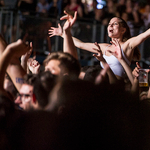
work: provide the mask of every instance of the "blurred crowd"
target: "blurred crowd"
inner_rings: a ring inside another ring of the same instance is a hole
[[[76,38],[72,38],[71,29],[75,23],[78,15],[81,15],[75,10],[74,17],[65,11],[65,15],[61,19],[65,21],[62,29],[59,23],[57,28],[53,27],[48,30],[50,37],[60,35],[63,39],[63,45],[62,52],[58,51],[49,53],[43,62],[43,66],[37,61],[33,43],[29,41],[25,37],[9,44],[6,41],[4,37],[0,34],[0,126],[0,149],[5,150],[73,150],[81,149],[92,150],[149,150],[150,148],[150,87],[149,81],[144,82],[143,86],[139,86],[139,73],[142,68],[138,62],[136,62],[136,66],[132,71],[130,67],[131,62],[137,56],[135,61],[140,61],[140,55],[138,45],[150,37],[150,28],[136,37],[131,37],[129,33],[129,27],[125,21],[114,16],[109,23],[108,30],[108,36],[113,40],[109,43],[85,43]],[[94,53],[93,55],[97,60],[101,62],[101,65],[85,66],[84,67],[80,64],[76,47],[79,47],[90,52]],[[33,5],[33,1],[18,1],[18,6],[24,3],[25,8],[30,8],[31,5],[42,13],[37,14],[42,15],[50,5],[46,4],[44,11],[41,7],[41,4]],[[127,7],[131,16],[137,14],[137,5],[135,5],[136,10],[131,12],[131,7]],[[136,20],[138,17],[134,20],[129,21],[135,21],[133,25],[138,27],[141,22]],[[23,13],[27,15],[34,12],[26,11],[22,9]],[[125,6],[120,4],[117,9],[123,10]],[[119,16],[127,13],[119,11]],[[107,24],[108,18],[101,20]],[[112,0],[106,3],[112,5]],[[150,72],[150,69],[147,68],[146,73]],[[101,12],[103,9],[96,9],[96,10]],[[69,4],[66,8],[70,8]]]
[[[109,20],[113,17],[116,16],[123,18],[132,28],[137,28],[143,25],[147,28],[149,27],[150,19],[150,4],[148,1],[144,3],[133,0],[109,0],[103,1],[105,0],[99,1],[94,0],[92,1],[88,0],[90,1],[84,0],[86,1],[76,0],[18,0],[16,4],[17,5],[16,7],[21,11],[23,15],[35,15],[47,17],[53,16],[55,17],[64,15],[62,14],[65,9],[68,13],[73,14],[76,10],[78,13],[78,18],[82,18],[83,19],[87,18],[93,20],[94,19],[98,22],[103,23],[101,24],[107,25]]]
[[[78,17],[83,19],[87,18],[90,19],[94,19],[97,21],[106,25],[108,24],[108,20],[113,17],[116,16],[120,17],[129,22],[129,24],[132,24],[135,28],[140,26],[144,24],[147,29],[149,27],[150,19],[150,3],[148,0],[146,1],[126,0],[99,0],[101,1],[93,0],[42,0],[17,0],[14,8],[19,10],[24,15],[34,15],[44,17],[55,17],[59,16],[59,17],[63,15],[63,11],[65,10],[72,15],[76,10],[78,13]],[[3,0],[1,0],[0,3],[1,6],[5,6],[5,4]]]

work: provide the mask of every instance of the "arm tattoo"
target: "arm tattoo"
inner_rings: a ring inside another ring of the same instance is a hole
[[[16,78],[16,83],[20,83],[20,84],[24,83],[24,79],[22,78]]]

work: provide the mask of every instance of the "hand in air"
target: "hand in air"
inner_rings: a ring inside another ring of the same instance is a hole
[[[28,67],[30,71],[34,74],[38,74],[40,70],[40,65],[38,61],[32,58],[30,60],[29,58],[27,65],[28,63]]]
[[[30,42],[30,50],[23,55],[21,57],[21,62],[27,62],[27,61],[31,55],[31,54],[33,50],[32,42]]]
[[[67,22],[69,22],[71,28],[75,22],[77,18],[77,11],[75,11],[74,16],[74,17],[66,12],[65,10],[64,13],[67,14],[59,19],[62,20],[66,20],[64,19],[68,20],[66,22],[64,25],[65,27],[66,23],[68,27],[68,23]]]
[[[102,61],[104,60],[102,52],[100,47],[97,42],[93,43],[96,45],[97,49],[96,48],[92,48],[97,52],[97,54],[93,54],[93,55],[97,60]]]
[[[62,30],[62,29],[59,23],[58,24],[58,28],[53,27],[52,26],[50,30],[48,30],[48,34],[51,35],[49,37],[57,36],[61,36],[63,31]]]
[[[27,53],[33,48],[31,47],[30,46],[28,43],[26,43],[19,39],[19,40],[16,41],[18,42],[14,42],[8,45],[8,47],[11,51],[12,55],[14,55],[15,58],[18,58],[26,53]]]
[[[124,57],[122,57],[121,47],[117,39],[113,39],[111,42],[114,47],[115,45],[115,51],[108,50],[109,52],[110,53],[115,56],[118,60],[120,60]]]

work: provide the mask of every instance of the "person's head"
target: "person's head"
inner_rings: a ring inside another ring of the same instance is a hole
[[[48,56],[47,57],[44,61],[45,69],[45,71],[50,71],[52,74],[57,75],[69,75],[69,76],[74,78],[78,78],[80,71],[80,65],[77,59],[76,59],[71,55],[68,53],[58,52],[54,52],[52,53]]]
[[[53,88],[54,84],[55,86],[56,78],[58,76],[56,76],[50,73],[52,72],[46,71],[47,72],[42,72],[36,75],[27,75],[25,79],[25,81],[21,87],[20,92],[19,90],[19,95],[16,101],[17,101],[21,100],[20,107],[27,111],[32,110],[44,110],[44,107],[47,105],[48,101],[48,97],[49,93]]]
[[[42,109],[44,109],[48,103],[48,98],[49,94],[55,85],[57,81],[57,76],[50,73],[52,72],[48,71],[45,71],[47,72],[43,72],[37,75],[33,86],[33,92],[35,95],[36,100],[39,108]]]
[[[33,109],[33,107],[32,103],[35,103],[36,99],[35,101],[35,95],[33,93],[33,84],[35,80],[35,75],[29,74],[31,75],[26,75],[24,81],[24,82],[21,87],[19,93],[18,97],[17,98],[15,101],[15,103],[18,103],[20,107],[24,110],[29,110]]]
[[[131,38],[130,30],[128,25],[127,24],[123,19],[118,17],[115,17],[111,19],[108,25],[108,29],[107,27],[108,32],[108,36],[111,38],[119,38],[124,42],[128,40],[130,38]]]
[[[107,30],[108,28],[108,36],[111,38],[118,38],[122,40],[122,42],[124,42],[128,40],[130,38],[131,38],[130,28],[129,27],[126,22],[126,20],[125,22],[122,18],[118,17],[115,17],[110,20]],[[140,60],[141,54],[140,56],[140,52],[138,48],[139,47],[136,47],[133,52],[133,58],[134,62],[136,59],[136,61]]]
[[[46,108],[46,110],[57,113],[61,113],[65,111],[63,110],[67,110],[71,109],[70,112],[71,114],[71,111],[75,113],[76,112],[78,107],[82,109],[83,105],[85,106],[89,103],[88,102],[92,101],[93,98],[94,100],[96,95],[97,97],[97,93],[95,89],[96,89],[96,86],[93,84],[87,81],[78,79],[74,80],[71,79],[66,76],[66,77],[61,78],[57,83],[51,92],[49,96],[49,103]]]
[[[88,81],[92,83],[95,83],[96,78],[99,74],[102,69],[103,68],[99,65],[94,65],[96,66],[89,66],[89,68],[85,71],[85,75],[83,79],[84,80]],[[108,76],[106,74],[106,80],[105,78],[103,82],[106,84],[110,83],[109,82]]]

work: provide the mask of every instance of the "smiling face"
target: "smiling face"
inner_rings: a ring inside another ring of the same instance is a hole
[[[126,29],[122,27],[120,23],[120,19],[116,17],[114,18],[112,18],[109,23],[107,28],[108,34],[109,37],[112,38],[122,38],[122,37],[124,33],[124,29]]]

